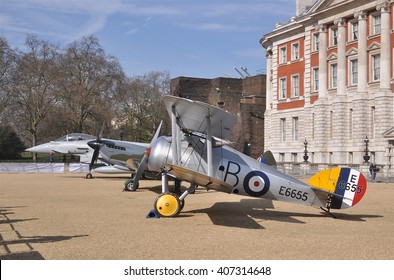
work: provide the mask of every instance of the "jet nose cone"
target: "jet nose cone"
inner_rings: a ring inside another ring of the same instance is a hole
[[[35,146],[34,146],[30,148],[26,149],[26,151],[34,153],[51,153],[52,151],[48,146],[47,144],[43,144]]]

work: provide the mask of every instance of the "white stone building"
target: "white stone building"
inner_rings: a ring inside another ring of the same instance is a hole
[[[288,23],[276,25],[275,29],[259,41],[266,50],[267,66],[267,82],[265,122],[265,150],[271,150],[279,162],[303,162],[305,138],[307,140],[308,162],[322,164],[354,165],[363,164],[366,146],[364,140],[368,138],[369,161],[382,166],[384,171],[394,174],[394,77],[393,73],[394,39],[394,1],[348,0],[296,0],[296,14]]]

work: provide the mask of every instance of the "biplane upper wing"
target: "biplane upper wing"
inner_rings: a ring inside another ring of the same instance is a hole
[[[164,171],[168,174],[175,177],[180,180],[189,182],[190,183],[194,183],[200,186],[219,191],[227,193],[231,193],[234,187],[234,186],[228,184],[223,181],[189,169],[175,165],[165,164],[164,167]]]
[[[236,122],[236,117],[233,115],[217,107],[209,105],[205,103],[191,100],[174,96],[163,96],[163,100],[170,117],[173,113],[173,109],[176,111],[177,121],[179,126],[190,131],[206,134],[207,126],[206,118],[210,117],[212,129],[212,136],[222,139],[229,139],[230,134],[233,127]]]

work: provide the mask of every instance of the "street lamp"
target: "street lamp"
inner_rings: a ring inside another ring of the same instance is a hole
[[[368,140],[367,135],[364,140],[365,146],[365,155],[363,156],[364,162],[364,163],[368,163],[370,158],[370,156],[368,154],[369,150],[368,149],[369,138]]]
[[[308,156],[308,152],[307,147],[308,143],[306,139],[304,141],[304,157],[303,155],[304,162],[307,162],[309,157]]]

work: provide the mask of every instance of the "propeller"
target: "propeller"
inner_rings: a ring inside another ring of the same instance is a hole
[[[98,136],[96,140],[94,140],[90,141],[86,144],[94,150],[93,155],[91,161],[89,165],[89,172],[86,176],[87,179],[91,179],[92,178],[91,171],[93,168],[94,163],[95,163],[98,158],[101,147],[104,145],[104,142],[101,140],[104,129],[104,122]]]
[[[139,181],[143,174],[148,163],[149,158],[152,146],[152,144],[156,141],[159,136],[162,124],[162,121],[161,121],[149,145],[146,150],[142,159],[138,166],[137,170],[134,177],[130,182],[126,182],[125,186],[125,190],[128,191],[135,191],[139,186]]]

